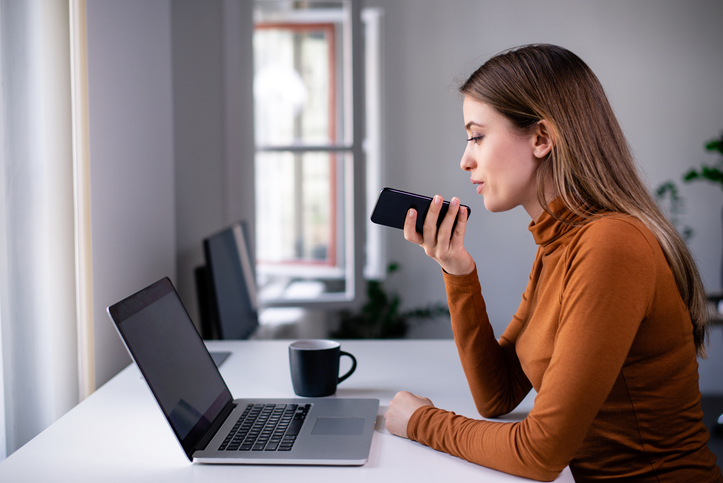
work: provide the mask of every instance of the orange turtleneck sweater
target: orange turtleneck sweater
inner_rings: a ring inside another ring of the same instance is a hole
[[[582,225],[569,225],[545,213],[529,228],[539,248],[517,313],[499,340],[494,339],[476,271],[467,276],[444,275],[455,340],[473,398],[481,415],[490,418],[511,412],[534,386],[537,393],[533,409],[524,420],[514,423],[470,419],[429,405],[416,410],[408,424],[408,437],[426,445],[494,469],[538,480],[554,480],[568,464],[576,481],[595,481],[615,478],[619,481],[652,482],[722,482],[721,473],[707,445],[708,433],[702,422],[697,362],[689,314],[681,298],[666,259],[654,236],[637,218],[613,213]],[[551,207],[565,221],[581,221],[556,202]]]

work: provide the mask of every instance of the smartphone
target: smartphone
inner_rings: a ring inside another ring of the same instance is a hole
[[[414,208],[418,214],[416,222],[416,231],[422,234],[424,221],[432,201],[432,197],[425,196],[389,188],[384,188],[381,192],[371,216],[371,221],[378,224],[396,228],[403,229],[405,220],[409,209]],[[437,228],[441,225],[449,207],[449,201],[444,201],[437,222]],[[471,213],[470,208],[465,205],[461,205],[466,207],[468,218]]]

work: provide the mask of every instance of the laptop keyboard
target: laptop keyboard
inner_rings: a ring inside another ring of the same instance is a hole
[[[292,404],[249,404],[245,409],[219,448],[219,450],[232,451],[290,451],[311,407],[311,404],[302,405]]]

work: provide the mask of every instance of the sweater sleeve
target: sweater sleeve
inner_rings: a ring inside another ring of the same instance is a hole
[[[592,223],[568,252],[565,262],[565,275],[560,291],[560,312],[551,359],[542,379],[533,409],[522,422],[511,423],[469,419],[435,407],[422,407],[414,413],[408,425],[408,436],[421,443],[481,465],[525,477],[546,481],[554,480],[570,462],[581,445],[587,431],[618,377],[639,326],[649,309],[654,291],[656,266],[653,251],[646,238],[633,226],[624,222]],[[497,366],[480,367],[476,372],[467,371],[467,366],[488,364],[484,355],[470,355],[475,351],[488,351],[492,344],[487,343],[460,352],[467,377],[477,377],[486,370],[497,371]],[[458,322],[465,330],[455,333],[455,337],[469,337],[481,329],[469,328],[471,321]],[[470,380],[472,391],[480,383]]]
[[[463,276],[452,276],[443,271],[455,340],[462,365],[474,400],[479,413],[485,417],[494,417],[506,414],[513,410],[530,391],[531,385],[521,367],[514,349],[514,340],[520,327],[519,319],[513,320],[498,342],[495,337],[487,315],[476,268],[471,274]],[[518,313],[523,312],[526,299],[526,293]]]

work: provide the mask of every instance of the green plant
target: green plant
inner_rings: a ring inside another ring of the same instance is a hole
[[[719,157],[715,164],[709,165],[703,164],[700,169],[690,169],[683,177],[684,181],[688,182],[698,180],[706,180],[718,185],[723,189],[723,157]],[[705,148],[707,151],[716,152],[723,155],[723,134],[721,134],[720,138],[710,140],[706,143]]]
[[[679,194],[677,186],[673,181],[669,180],[659,185],[655,191],[655,194],[659,204],[665,208],[668,212],[672,223],[679,231],[686,241],[692,237],[694,231],[688,226],[680,226],[680,216],[684,210],[684,203],[683,199]],[[719,157],[717,161],[713,164],[703,164],[699,169],[691,168],[682,176],[682,180],[687,183],[692,181],[705,180],[718,185],[723,189],[723,157]],[[718,138],[712,139],[705,144],[706,151],[716,152],[723,155],[723,134]]]
[[[684,181],[688,182],[700,180],[705,180],[716,184],[723,189],[723,155],[723,132],[719,138],[712,139],[705,144],[705,150],[719,154],[714,164],[705,164],[701,165],[700,169],[690,169],[683,177]],[[723,284],[723,264],[721,267],[721,279]]]
[[[398,294],[388,292],[381,280],[367,280],[367,300],[357,313],[348,310],[340,311],[340,320],[339,329],[331,334],[333,338],[342,339],[384,339],[404,337],[409,329],[411,320],[429,319],[450,314],[447,306],[442,303],[431,303],[424,307],[404,311],[400,311],[401,299]],[[390,263],[387,268],[388,276],[400,269],[398,263]]]

